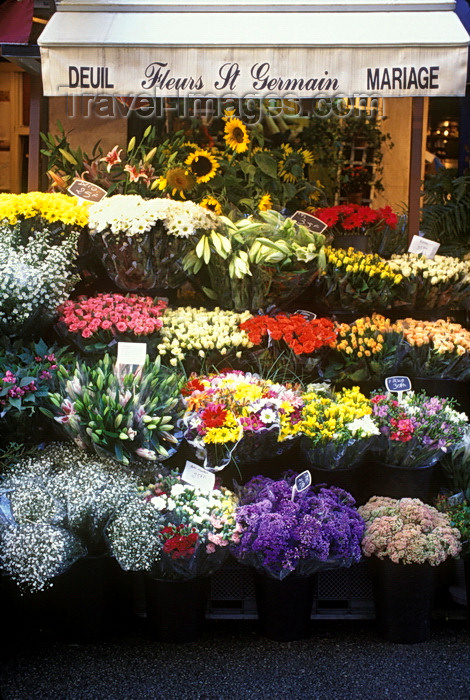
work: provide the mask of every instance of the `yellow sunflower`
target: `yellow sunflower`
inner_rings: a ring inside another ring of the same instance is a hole
[[[200,201],[200,206],[214,212],[215,214],[220,215],[222,214],[222,208],[219,202],[215,198],[211,196],[207,196]]]
[[[247,129],[241,120],[237,118],[231,118],[226,123],[224,129],[224,138],[227,146],[237,153],[243,153],[248,150],[248,145],[250,141]]]
[[[306,164],[313,164],[314,162],[314,158],[313,154],[310,150],[306,149],[299,149],[295,152],[299,154],[300,154],[305,165]]]
[[[167,182],[167,186],[171,191],[171,195],[174,196],[179,190],[179,194],[182,199],[186,199],[184,192],[192,189],[196,183],[191,172],[181,167],[176,167],[167,171],[165,178]]]
[[[205,183],[211,180],[215,175],[220,166],[215,157],[208,150],[198,149],[187,157],[184,163],[189,166],[191,172],[194,176],[197,183]]]
[[[273,205],[272,199],[270,194],[266,192],[261,198],[258,205],[258,210],[261,211],[267,211],[272,209]]]

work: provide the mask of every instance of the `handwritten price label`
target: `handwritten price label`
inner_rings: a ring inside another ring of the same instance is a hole
[[[97,185],[86,181],[87,180],[76,179],[67,190],[71,194],[80,198],[86,201],[97,202],[107,195],[105,190]]]
[[[411,390],[411,383],[410,379],[406,376],[393,376],[385,378],[385,386],[389,392],[403,392]]]
[[[290,218],[297,223],[306,227],[310,231],[316,233],[322,233],[327,228],[327,224],[322,221],[316,217],[306,212],[300,211],[296,211]]]
[[[440,246],[440,243],[427,239],[423,237],[414,235],[409,246],[408,251],[416,254],[420,254],[424,255],[428,259],[433,259],[438,250]]]
[[[202,491],[209,492],[214,489],[215,481],[215,474],[209,472],[199,465],[187,460],[181,477],[183,481],[202,490]]]
[[[292,493],[291,498],[292,502],[294,499],[296,491],[299,493],[305,490],[310,486],[312,482],[311,473],[306,469],[305,471],[299,474],[295,479],[294,485],[292,489]]]

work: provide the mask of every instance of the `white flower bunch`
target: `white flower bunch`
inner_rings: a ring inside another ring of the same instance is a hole
[[[376,423],[370,415],[366,415],[355,419],[345,426],[351,433],[352,437],[368,438],[375,435],[379,435],[380,432]]]
[[[106,534],[113,555],[119,563],[122,569],[128,571],[150,571],[155,562],[160,558],[162,543],[160,535],[161,517],[157,510],[150,504],[144,501],[139,493],[127,502],[114,516],[107,527]]]
[[[146,200],[138,195],[117,195],[110,197],[105,197],[101,201],[91,205],[89,211],[89,226],[91,231],[97,233],[110,229],[113,234],[124,233],[132,236],[149,231],[158,221],[162,222],[168,233],[174,236],[187,238],[198,230],[210,230],[220,226],[218,219],[212,212],[190,201],[182,202],[158,198]]]
[[[421,276],[423,279],[427,279],[433,285],[451,282],[453,283],[464,280],[470,285],[470,260],[460,260],[459,258],[437,255],[431,260],[415,253],[407,253],[402,255],[393,255],[389,263],[394,271],[408,278],[414,276]]]
[[[212,311],[202,308],[183,307],[175,310],[167,310],[163,317],[163,325],[159,332],[163,340],[158,346],[158,352],[163,356],[168,355],[170,364],[176,366],[179,361],[183,361],[188,353],[195,352],[203,360],[210,352],[215,351],[224,356],[235,349],[237,358],[241,356],[242,349],[254,347],[246,332],[240,330],[240,324],[251,316],[250,312],[246,311],[239,313],[231,311],[226,311],[216,308]]]
[[[32,592],[40,591],[51,586],[53,578],[64,572],[75,561],[86,553],[78,538],[66,529],[46,522],[35,522],[4,528],[0,540],[0,568],[23,589]]]
[[[77,254],[78,233],[73,233],[59,245],[52,245],[49,232],[45,229],[30,237],[25,245],[18,244],[16,228],[0,226],[0,323],[7,323],[13,325],[25,323],[39,309],[43,318],[51,318],[55,315],[57,307],[64,302],[79,279],[73,272],[73,267]]]

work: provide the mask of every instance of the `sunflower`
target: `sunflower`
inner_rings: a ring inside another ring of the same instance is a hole
[[[272,209],[273,204],[271,196],[269,193],[265,193],[261,198],[258,205],[258,210],[261,211],[267,211]]]
[[[220,166],[216,159],[208,150],[199,149],[189,155],[184,162],[189,166],[191,172],[194,176],[197,183],[205,183],[211,180],[216,175],[216,171]]]
[[[228,146],[237,153],[242,153],[248,150],[248,145],[250,141],[247,129],[241,120],[237,118],[231,118],[226,122],[224,129],[224,138],[227,145]]]
[[[179,190],[179,194],[182,199],[186,199],[184,192],[192,189],[196,183],[191,172],[181,167],[176,167],[167,171],[165,177],[168,187],[171,191],[171,195],[174,196]]]
[[[306,165],[315,163],[314,162],[314,158],[313,154],[310,150],[306,149],[299,149],[295,152],[301,155],[303,161]]]
[[[304,174],[305,163],[303,158],[303,154],[298,151],[296,151],[289,154],[286,153],[285,158],[281,159],[278,164],[278,173],[284,182],[295,184],[301,179],[303,178]]]
[[[200,206],[214,212],[215,214],[220,215],[222,214],[222,208],[218,200],[211,196],[204,197],[199,203]]]

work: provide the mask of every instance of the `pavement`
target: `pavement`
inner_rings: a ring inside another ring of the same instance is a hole
[[[0,686],[3,700],[322,700],[470,700],[470,626],[463,615],[455,619],[444,617],[433,619],[431,637],[428,641],[410,645],[392,644],[381,639],[375,627],[375,620],[312,620],[308,637],[302,641],[276,642],[260,636],[256,620],[209,620],[199,641],[180,645],[157,642],[147,634],[142,620],[128,628],[97,641],[85,643],[70,643],[42,630],[27,634],[20,630],[3,628],[4,651],[1,656]]]

